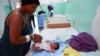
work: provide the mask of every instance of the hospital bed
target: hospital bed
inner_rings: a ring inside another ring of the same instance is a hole
[[[57,21],[55,25],[54,21],[52,21],[50,20],[52,19],[48,20],[46,23],[48,24],[44,26],[46,27],[40,32],[40,35],[44,36],[43,37],[43,41],[48,40],[58,40],[56,41],[60,40],[61,43],[67,41],[65,40],[69,40],[71,37],[71,35],[77,35],[79,32],[71,25],[73,24],[65,24],[66,22],[69,23],[71,23],[67,21],[63,24],[59,26],[59,24],[58,24],[57,28],[56,26],[58,22]],[[55,53],[51,53],[41,52],[36,52],[32,51],[32,49],[30,49],[30,51],[25,55],[28,56],[68,56],[66,55],[64,55],[64,49],[68,47],[70,45],[65,44],[67,45],[63,44],[60,44],[62,45],[59,47],[62,47],[58,49],[61,49],[59,50]],[[75,56],[99,56],[100,54],[100,50],[97,50],[98,51],[84,52],[77,52],[81,55],[77,55],[73,54]],[[96,21],[96,19],[94,23],[93,21],[93,27],[92,28],[93,32],[92,30],[93,34],[93,35],[97,42],[99,49],[100,49],[100,44],[99,46],[100,42],[100,41],[96,40],[99,38],[96,39],[95,37],[97,37],[96,34],[94,34],[96,30],[97,35],[98,33],[97,28],[96,27],[97,27],[95,23]],[[56,17],[53,17],[57,19],[53,19],[56,21],[57,20],[59,20],[61,24],[62,22]],[[100,28],[100,24],[99,26],[98,30]],[[94,18],[97,19],[97,18],[98,17]],[[67,55],[69,56],[71,56],[71,55]],[[100,36],[100,31],[99,34]],[[64,16],[63,18],[65,18]],[[100,18],[99,19],[100,21]],[[95,26],[95,29],[94,27]]]

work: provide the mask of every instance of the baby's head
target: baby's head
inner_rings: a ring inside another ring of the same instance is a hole
[[[58,50],[59,48],[59,43],[57,42],[53,42],[55,43],[51,43],[51,48],[55,50]]]
[[[42,39],[42,36],[38,34],[34,34],[34,42],[37,43],[41,43]]]

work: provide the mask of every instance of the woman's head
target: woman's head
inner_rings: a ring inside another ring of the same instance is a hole
[[[24,13],[32,14],[34,11],[35,13],[35,11],[38,5],[39,6],[40,4],[39,0],[21,0],[21,6],[24,11]]]
[[[24,6],[28,4],[33,4],[40,5],[40,4],[39,0],[21,0],[21,6]]]

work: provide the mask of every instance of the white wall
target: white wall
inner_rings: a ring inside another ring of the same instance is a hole
[[[2,0],[3,5],[9,5],[9,0]],[[0,2],[1,2],[1,1],[0,0]]]
[[[15,9],[15,3],[19,2],[19,0],[10,0],[11,5],[12,9]]]
[[[39,0],[41,4],[47,4],[54,3],[58,3],[65,2],[65,0]],[[13,10],[15,7],[15,3],[19,2],[19,0],[10,0],[12,8]]]

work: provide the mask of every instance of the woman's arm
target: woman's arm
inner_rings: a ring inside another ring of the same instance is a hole
[[[25,36],[21,36],[21,34],[22,28],[23,28],[21,15],[17,12],[12,13],[9,17],[9,24],[8,24],[10,31],[9,30],[10,40],[11,44],[15,45],[20,44],[22,44],[26,42],[26,40]],[[30,35],[31,37],[33,36],[31,35]]]

